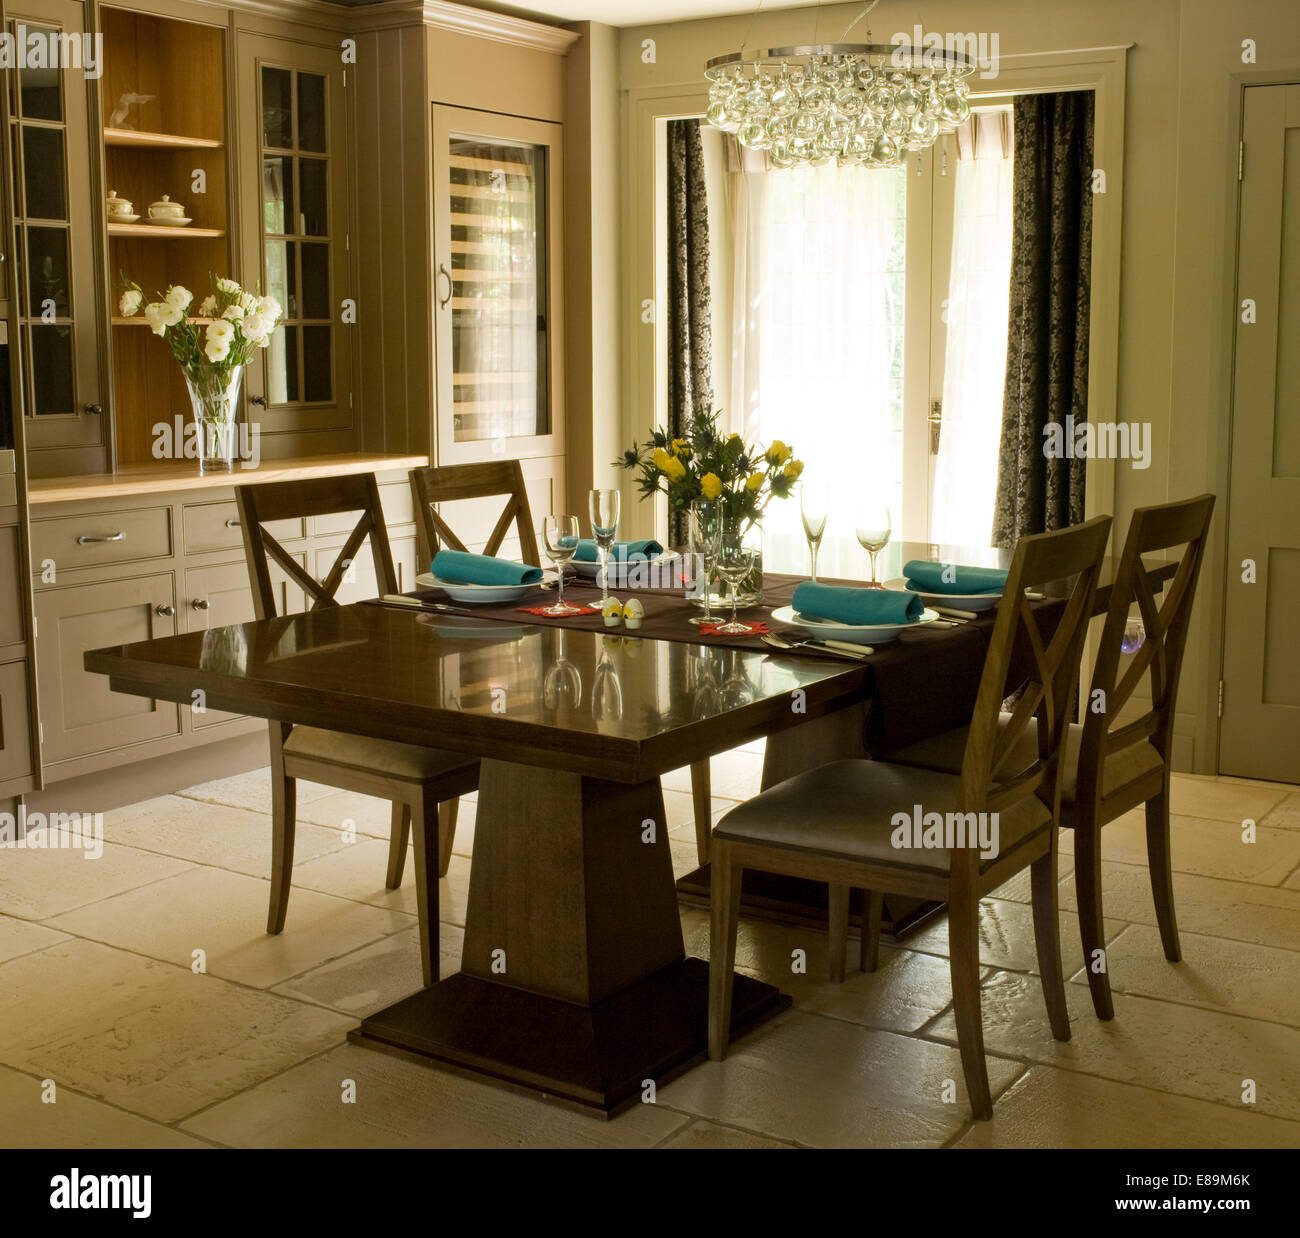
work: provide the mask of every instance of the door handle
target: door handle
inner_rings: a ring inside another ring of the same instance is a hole
[[[254,395],[249,397],[249,403],[255,406],[258,406],[265,409],[267,406],[267,402],[265,397],[261,395]]]
[[[102,414],[102,406],[97,403],[90,403],[85,405],[83,410],[86,414],[91,415],[98,416]]]
[[[82,535],[77,538],[77,543],[80,545],[123,542],[126,538],[126,531],[119,531],[110,535]]]
[[[191,603],[192,609],[196,611],[205,611],[209,609],[211,603],[206,599],[194,599]]]
[[[447,295],[439,300],[439,308],[445,308],[451,299],[453,294],[453,281],[444,263],[440,263],[438,269],[438,277],[447,279]]]
[[[160,604],[155,607],[155,613],[162,618],[169,618],[175,616],[175,610],[173,606],[166,604]]]

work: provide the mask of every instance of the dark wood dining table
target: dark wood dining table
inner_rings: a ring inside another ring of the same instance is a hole
[[[706,1056],[707,963],[684,953],[660,775],[768,736],[763,785],[832,759],[869,753],[869,706],[897,737],[936,731],[962,718],[964,685],[978,681],[990,616],[958,627],[911,633],[862,662],[770,650],[748,638],[703,637],[684,620],[691,611],[679,594],[645,603],[653,613],[641,633],[604,629],[600,615],[557,623],[510,607],[472,617],[364,603],[89,652],[84,664],[121,692],[189,704],[202,691],[207,708],[474,754],[482,761],[461,970],[364,1019],[350,1038],[362,1044],[417,1055],[609,1116],[639,1099],[647,1079],[662,1083]],[[740,1036],[790,1003],[774,986],[737,974],[732,1034]],[[796,578],[768,578],[766,615],[792,591]],[[944,680],[925,710],[914,708],[918,675]],[[422,951],[436,967],[438,926],[421,917]],[[546,603],[553,595],[540,592],[519,605]]]

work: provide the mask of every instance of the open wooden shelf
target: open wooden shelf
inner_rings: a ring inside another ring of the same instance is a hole
[[[225,230],[188,226],[177,226],[134,224],[116,224],[111,222],[106,226],[109,236],[117,236],[139,238],[157,238],[161,239],[190,237],[211,238],[220,238],[226,235]]]
[[[220,140],[160,133],[125,130],[105,127],[104,132],[105,146],[179,150],[188,149],[219,149],[224,145]]]

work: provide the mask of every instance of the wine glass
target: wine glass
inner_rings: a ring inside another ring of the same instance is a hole
[[[544,678],[542,696],[544,707],[554,713],[564,708],[576,709],[581,705],[583,688],[581,673],[578,667],[565,657],[565,633],[563,629],[556,629],[554,643],[555,657]]]
[[[892,531],[892,518],[888,508],[883,506],[869,509],[856,529],[857,540],[870,555],[871,576],[868,588],[883,588],[877,579],[877,555],[888,544]]]
[[[565,603],[563,597],[564,569],[576,553],[579,527],[577,518],[570,515],[546,515],[544,523],[544,546],[547,557],[556,565],[558,572],[558,597],[556,603],[542,610],[541,614],[553,617],[563,617],[579,613],[580,608]]]
[[[602,608],[608,600],[608,576],[610,552],[616,536],[620,513],[620,494],[618,490],[604,489],[592,489],[589,495],[589,513],[593,536],[596,542],[598,556],[600,563],[600,577],[602,592]]]
[[[714,622],[711,610],[711,594],[712,578],[719,552],[722,534],[722,522],[720,509],[706,502],[697,502],[692,505],[688,513],[692,545],[699,563],[704,585],[704,615],[691,617],[689,621],[695,625]]]
[[[734,535],[724,537],[717,559],[717,570],[730,585],[732,610],[731,620],[715,629],[718,634],[741,634],[751,632],[749,625],[737,621],[738,585],[752,569],[756,551],[755,546],[745,546],[738,527],[729,531]]]
[[[810,580],[816,583],[818,553],[827,523],[830,498],[830,486],[824,482],[800,484],[800,509],[806,539],[810,548],[811,568]]]

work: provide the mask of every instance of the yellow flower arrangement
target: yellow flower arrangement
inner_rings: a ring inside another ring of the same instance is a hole
[[[702,496],[709,501],[714,501],[721,495],[723,487],[721,480],[715,473],[710,472],[702,476],[700,483]]]
[[[783,470],[784,476],[793,482],[797,480],[804,470],[804,462],[795,458],[789,462]]]
[[[756,471],[750,474],[745,482],[746,489],[752,492],[756,492],[762,487],[764,480],[764,473]]]
[[[774,467],[781,465],[790,460],[793,454],[792,449],[781,440],[774,440],[770,445],[766,454],[767,461]]]

